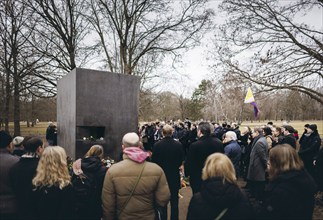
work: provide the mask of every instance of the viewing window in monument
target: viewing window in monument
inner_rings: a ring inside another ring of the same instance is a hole
[[[105,127],[101,126],[77,126],[76,133],[76,139],[79,140],[91,140],[93,141],[98,140],[102,140],[104,137],[105,131]]]
[[[104,140],[105,128],[106,127],[100,126],[77,126],[76,129],[76,146],[77,146],[75,154],[76,158],[80,158],[83,157],[90,148],[92,146],[96,144],[98,144],[104,147],[105,149],[106,145],[106,141]]]

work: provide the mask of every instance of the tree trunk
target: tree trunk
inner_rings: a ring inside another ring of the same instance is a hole
[[[20,136],[21,132],[20,134],[20,101],[19,86],[19,82],[17,78],[18,78],[15,73],[14,82],[14,136]]]
[[[30,126],[35,127],[33,126],[37,124],[35,116],[35,102],[34,95],[32,95],[31,106],[31,115],[32,125]]]
[[[9,132],[9,109],[11,93],[10,92],[10,77],[9,70],[7,70],[6,73],[6,91],[5,100],[4,115],[5,131],[8,132]]]
[[[13,69],[14,67],[13,78],[14,96],[14,117],[13,115],[14,121],[14,136],[20,136],[20,105],[19,101],[20,98],[18,73],[18,69],[17,64],[18,64],[17,59],[17,52],[16,47],[14,47],[13,52],[13,65],[14,63]]]

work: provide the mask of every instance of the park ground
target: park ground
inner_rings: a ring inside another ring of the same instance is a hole
[[[179,201],[179,220],[186,220],[187,209],[192,195],[191,187],[181,188],[180,193],[182,196]],[[33,127],[27,127],[27,122],[21,122],[21,135],[23,136],[32,135],[36,135],[45,138],[45,134],[47,126],[48,126],[48,122],[41,122]],[[289,124],[298,130],[300,137],[302,133],[304,125],[308,123],[309,124],[317,124],[319,133],[321,138],[323,138],[323,120],[318,120],[314,121],[290,121]],[[313,219],[316,220],[323,219],[323,204],[317,202],[314,210]],[[245,126],[250,126],[251,128],[267,124],[267,121],[259,121],[253,122],[247,121],[242,123],[241,128]],[[284,123],[281,121],[273,121],[275,125],[280,126]],[[9,125],[10,133],[13,134],[13,125],[11,122]],[[239,185],[244,187],[245,182],[239,179]]]
[[[36,125],[33,127],[27,127],[27,123],[26,122],[22,122],[20,123],[21,129],[21,134],[22,136],[33,135],[37,135],[43,137],[45,136],[46,129],[48,125],[48,122],[41,122]],[[302,121],[298,120],[300,121],[291,121],[290,120],[289,125],[293,126],[298,132],[300,136],[303,132],[304,125],[307,124],[316,124],[318,127],[318,131],[320,135],[321,138],[323,138],[323,120]],[[252,128],[257,126],[266,125],[268,121],[252,121],[254,122],[249,121],[245,121],[240,125],[240,129],[243,127],[248,126]],[[273,121],[274,125],[278,126],[282,126],[284,122],[280,121]],[[11,134],[13,134],[13,123],[9,123],[9,129]]]

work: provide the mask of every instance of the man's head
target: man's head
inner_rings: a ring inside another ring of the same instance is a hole
[[[310,133],[317,132],[317,125],[315,124],[310,124],[308,127],[307,132]]]
[[[198,126],[198,135],[199,137],[203,136],[207,136],[211,134],[211,124],[208,122],[200,122]]]
[[[41,154],[42,152],[43,146],[43,142],[40,138],[36,137],[30,137],[30,138],[28,137],[27,141],[23,143],[26,153],[27,152]]]
[[[284,127],[284,131],[283,131],[285,136],[291,134],[293,134],[295,130],[292,126],[288,125],[284,125],[286,126],[282,126]]]
[[[192,128],[191,127],[191,122],[190,121],[186,121],[185,123],[185,127],[188,129]]]
[[[232,122],[231,127],[234,129],[238,128],[238,124],[237,123],[233,123]]]
[[[123,137],[122,142],[122,146],[123,148],[130,147],[139,147],[140,139],[138,135],[134,132],[132,132],[125,134]]]
[[[0,132],[0,148],[3,149],[9,147],[10,147],[12,141],[12,137],[6,132],[2,130]]]
[[[170,125],[167,124],[163,126],[162,132],[164,137],[171,137],[173,133],[173,127]]]
[[[263,129],[260,127],[254,127],[253,131],[252,132],[252,137],[254,138],[258,136],[263,134]]]
[[[225,133],[225,138],[223,142],[226,143],[230,142],[231,141],[235,141],[237,140],[237,136],[235,132],[233,131],[229,131]]]
[[[17,136],[13,139],[13,141],[12,142],[15,147],[20,147],[22,145],[24,138],[25,137]]]
[[[281,127],[275,127],[273,131],[274,136],[277,137],[282,134],[282,130]]]

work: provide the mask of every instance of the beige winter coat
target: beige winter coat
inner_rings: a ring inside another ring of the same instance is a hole
[[[170,198],[170,192],[164,172],[158,165],[150,162],[144,162],[146,163],[140,180],[133,195],[120,215],[118,216],[121,208],[129,196],[141,171],[143,164],[140,164],[131,160],[124,154],[124,160],[115,164],[109,168],[105,177],[102,192],[103,219],[111,220],[116,219],[120,220],[125,219],[154,220],[155,216],[154,207],[154,203],[164,207],[168,202]]]

